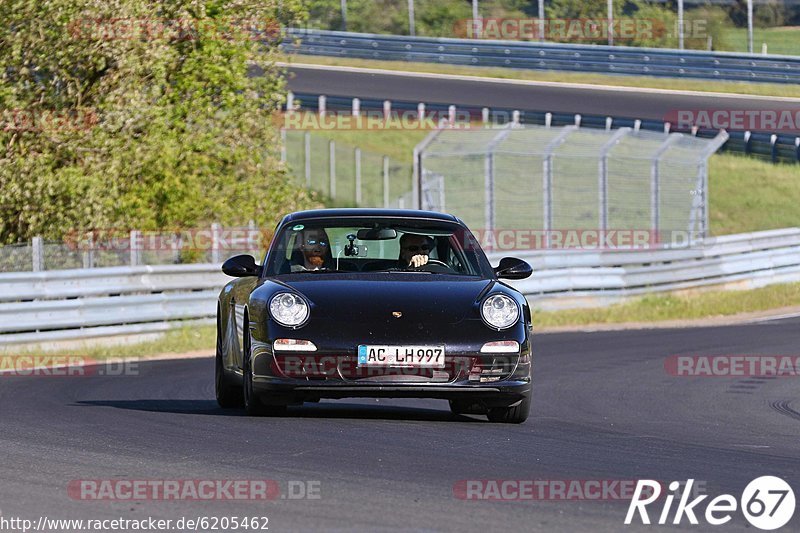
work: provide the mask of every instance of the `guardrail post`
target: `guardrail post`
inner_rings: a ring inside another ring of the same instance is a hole
[[[752,134],[749,130],[744,132],[744,153],[746,154],[750,154],[751,150],[751,140]]]
[[[361,149],[356,147],[354,151],[355,165],[355,200],[356,206],[360,206],[362,202],[362,188],[361,165]]]
[[[606,131],[610,131],[612,128],[613,122],[613,118],[609,116],[607,116],[605,122],[605,129]]]
[[[34,236],[32,240],[32,271],[37,272],[44,271],[44,251],[43,240],[41,236]]]
[[[292,91],[287,92],[287,96],[286,111],[288,112],[292,112],[296,109],[294,109],[295,103],[295,99],[294,95]]]
[[[331,200],[335,200],[336,194],[336,170],[335,141],[331,140],[329,142],[329,174],[330,196]]]
[[[800,161],[800,137],[796,137],[795,140],[795,147],[796,157],[797,161]]]
[[[777,160],[777,136],[776,134],[772,134],[770,138],[771,150],[771,158],[772,162],[776,162]]]
[[[355,118],[360,116],[360,99],[358,98],[353,98],[352,101],[352,114]]]
[[[326,96],[324,95],[319,95],[318,100],[318,115],[321,117],[325,117],[326,113]]]
[[[548,112],[546,113],[545,114],[545,126],[548,128],[550,128],[552,123],[552,113]]]
[[[392,105],[390,100],[385,100],[383,103],[383,109],[384,119],[388,121],[391,117]]]
[[[669,134],[671,129],[671,123],[669,122],[665,122],[664,125],[664,132],[665,134]]]
[[[574,118],[574,122],[575,126],[580,127],[581,125],[582,116],[579,114],[575,114]]]
[[[307,130],[304,134],[304,171],[306,183],[307,188],[311,189],[311,135]]]
[[[490,111],[488,107],[483,107],[481,113],[483,126],[487,126],[489,122],[490,115]]]
[[[141,264],[141,232],[137,230],[131,230],[129,238],[130,266],[136,266]]]
[[[451,104],[448,108],[448,120],[450,127],[454,127],[456,120],[456,106]]]
[[[641,126],[641,120],[637,119],[634,121],[634,125],[633,129],[636,133],[637,132],[640,130]]]
[[[389,156],[383,156],[383,203],[385,208],[389,208],[389,193],[390,195],[389,186]]]
[[[220,263],[221,261],[220,239],[221,227],[219,223],[212,223],[211,227],[212,233],[212,238],[211,263]]]
[[[418,120],[421,124],[425,119],[426,112],[425,111],[426,107],[424,103],[420,102],[417,107]]]
[[[512,113],[512,124],[517,127],[520,123],[520,111],[515,109]]]

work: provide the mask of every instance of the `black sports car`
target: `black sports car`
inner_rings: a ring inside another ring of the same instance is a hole
[[[281,221],[261,266],[248,255],[233,256],[223,264],[222,271],[239,279],[229,282],[220,293],[217,314],[216,395],[221,407],[243,406],[250,415],[273,415],[285,412],[287,405],[329,398],[362,397],[447,398],[455,414],[486,414],[491,421],[521,423],[528,417],[531,399],[531,317],[526,298],[498,278],[521,279],[531,275],[531,267],[520,259],[504,258],[494,269],[464,223],[452,215],[425,211],[361,209],[327,209],[292,213]]]

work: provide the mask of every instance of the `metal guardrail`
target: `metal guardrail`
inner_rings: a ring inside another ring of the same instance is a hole
[[[649,76],[782,83],[800,83],[800,57],[772,55],[768,56],[727,52],[715,52],[595,45],[588,45],[445,38],[433,38],[369,34],[294,28],[288,30],[288,36],[296,41],[287,40],[283,47],[288,52],[315,55],[368,59],[428,62],[448,64],[546,70],[554,70]]]
[[[476,120],[481,120],[485,115],[491,123],[506,123],[516,118],[521,124],[554,126],[577,125],[581,127],[597,129],[616,129],[625,127],[660,132],[665,131],[687,133],[703,138],[714,138],[719,134],[719,130],[703,129],[681,129],[664,121],[629,117],[584,114],[552,113],[544,111],[493,107],[492,109],[458,108],[458,113],[468,114]],[[774,162],[800,163],[800,137],[782,133],[751,131],[730,131],[728,139],[719,151],[734,153],[738,153]],[[353,97],[324,95],[313,93],[293,93],[291,101],[300,103],[300,109],[319,110],[319,98],[323,95],[327,110],[352,110]],[[391,100],[390,106],[393,111],[418,111],[420,102]],[[358,99],[358,107],[363,110],[385,110],[385,101],[376,99]],[[434,113],[438,116],[446,116],[452,106],[448,104],[434,103],[425,103],[425,113]]]
[[[213,324],[218,291],[230,278],[222,274],[218,264],[122,267],[0,274],[0,346],[124,336],[164,331],[178,324],[192,323]],[[495,264],[503,255],[513,255],[527,259],[534,266],[534,275],[528,279],[513,283],[539,308],[552,309],[607,305],[631,296],[672,290],[718,286],[749,288],[771,284],[800,281],[800,227],[708,239],[701,248],[648,251],[612,251],[544,250],[529,252],[491,253],[490,258]]]

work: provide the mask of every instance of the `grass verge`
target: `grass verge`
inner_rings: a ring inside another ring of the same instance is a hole
[[[89,342],[79,347],[72,347],[44,352],[29,348],[11,349],[4,349],[0,354],[0,358],[12,355],[43,355],[47,354],[72,355],[94,360],[101,360],[123,358],[145,357],[163,354],[182,353],[204,350],[214,350],[216,338],[216,327],[212,326],[187,326],[175,328],[165,332],[163,336],[155,340],[115,346],[105,346],[93,345]]]
[[[423,72],[537,81],[572,83],[626,87],[726,93],[757,96],[792,97],[800,97],[800,86],[794,84],[735,82],[651,77],[638,75],[612,75],[570,72],[528,70],[493,67],[473,67],[432,63],[368,60],[360,59],[294,55],[284,58],[288,62],[302,64],[313,64],[383,69],[410,72]]]
[[[534,327],[549,327],[580,326],[600,324],[615,324],[633,322],[655,322],[673,320],[691,320],[721,317],[800,305],[800,283],[774,285],[751,290],[690,292],[659,295],[649,295],[627,302],[601,308],[578,309],[548,312],[540,311],[533,311]]]

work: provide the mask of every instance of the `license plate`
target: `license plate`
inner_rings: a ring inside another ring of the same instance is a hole
[[[377,345],[358,345],[358,366],[395,366],[441,368],[445,367],[445,351],[443,345],[407,345],[399,346]]]

